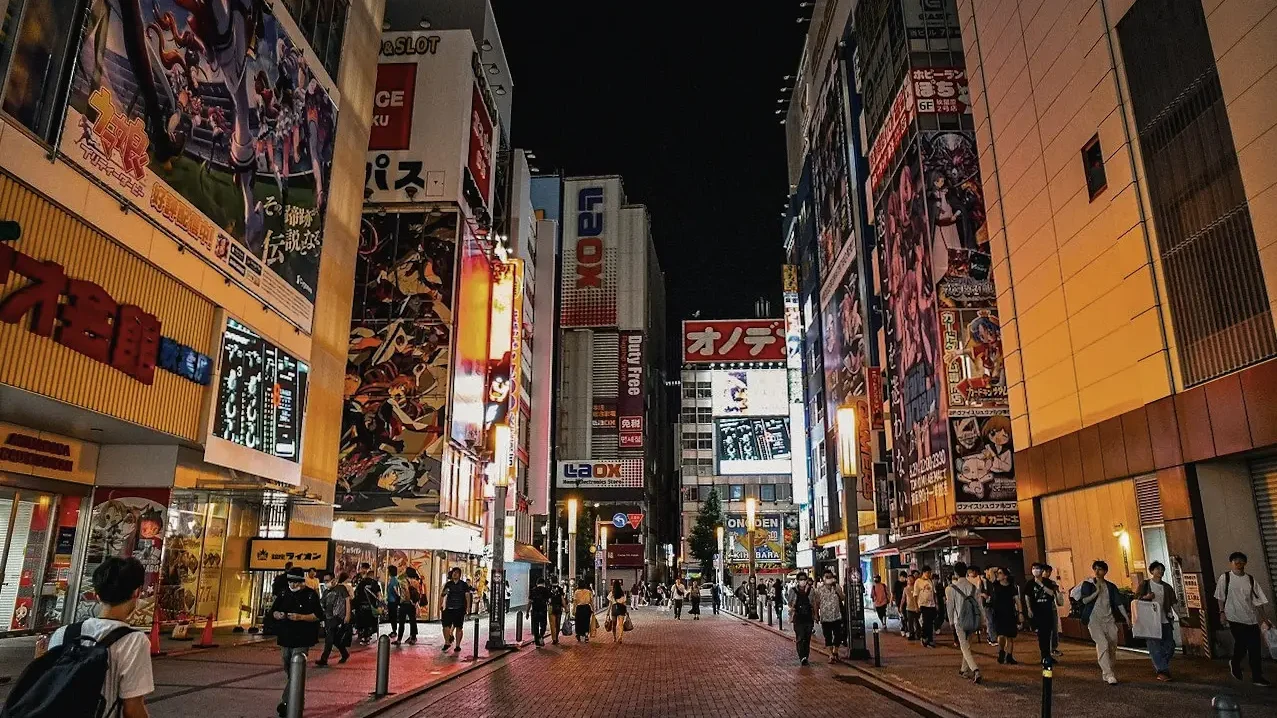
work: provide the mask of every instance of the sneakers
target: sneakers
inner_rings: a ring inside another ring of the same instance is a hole
[[[1243,680],[1242,671],[1240,664],[1234,664],[1230,663],[1230,674],[1234,679],[1239,680]]]
[[[809,659],[806,657],[804,657],[800,659],[800,665],[805,666],[809,665]]]
[[[287,704],[282,702],[277,705],[277,715],[281,718],[286,718],[287,710]]]
[[[1160,672],[1156,674],[1156,680],[1163,682],[1169,682],[1171,679],[1170,675],[1164,672]]]
[[[1006,657],[1005,664],[1010,665],[1017,665],[1019,661],[1016,661],[1012,655],[1008,654]]]
[[[460,645],[458,644],[453,649],[454,653],[460,653],[462,649]]]
[[[451,646],[451,642],[447,642],[441,647],[441,652],[447,652]]]
[[[1265,687],[1270,687],[1271,683],[1267,680],[1261,677],[1252,680],[1252,684],[1256,686]]]
[[[971,679],[975,684],[982,684],[982,677],[980,672],[981,671],[977,670],[973,672]]]
[[[1114,686],[1118,684],[1118,680],[1114,677],[1110,676],[1110,677],[1105,678],[1105,682],[1110,686]]]
[[[964,667],[959,670],[958,674],[963,678],[968,679],[972,678],[972,673]]]
[[[409,645],[415,645],[417,641],[417,637],[416,636],[412,636],[407,639],[406,643]]]
[[[315,666],[318,667],[324,667],[328,666],[328,661],[326,660],[318,660],[320,661],[316,661]]]
[[[1002,664],[1006,663],[1006,655],[1004,650],[999,650],[998,654],[997,659],[998,664]]]
[[[339,666],[340,665],[346,663],[349,659],[349,655],[347,654],[348,655],[343,655],[338,661]]]

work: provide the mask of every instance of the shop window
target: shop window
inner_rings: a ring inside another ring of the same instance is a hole
[[[0,70],[7,77],[3,93],[3,111],[44,140],[51,141],[62,115],[59,95],[65,84],[62,78],[73,54],[71,46],[72,28],[77,26],[76,17],[77,3],[64,0],[9,0],[0,37]]]
[[[759,497],[761,501],[769,502],[773,502],[777,500],[776,491],[776,484],[764,484],[759,487],[760,496]]]
[[[1082,149],[1082,157],[1089,197],[1092,202],[1107,188],[1107,184],[1103,153],[1099,138],[1097,133]]]

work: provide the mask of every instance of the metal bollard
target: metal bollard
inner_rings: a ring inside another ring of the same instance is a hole
[[[304,709],[306,662],[306,654],[298,652],[293,654],[290,660],[287,699],[287,707],[286,714],[287,718],[301,718]]]
[[[479,632],[480,622],[479,615],[476,613],[474,617],[473,634],[473,651],[472,660],[477,661],[479,652]]]
[[[767,604],[767,619],[769,627],[773,625],[773,614],[772,616],[773,609],[772,602],[769,598],[766,602]]]
[[[777,629],[783,631],[783,622],[782,618],[785,605],[783,604],[777,604],[776,609],[776,615],[777,625]]]
[[[383,635],[378,638],[376,671],[375,678],[375,688],[373,694],[374,699],[382,698],[388,694],[390,663],[390,640],[388,635]]]
[[[1212,707],[1217,718],[1240,718],[1242,714],[1241,708],[1235,697],[1227,695],[1220,695],[1213,698],[1212,703]]]
[[[516,639],[515,643],[518,644],[522,642],[523,628],[523,612],[519,610],[516,614]]]
[[[881,667],[880,634],[880,627],[878,622],[874,622],[873,627],[873,643],[874,663],[875,667]]]
[[[1050,657],[1042,659],[1042,695],[1041,714],[1042,718],[1050,718],[1052,713],[1052,699],[1053,663]]]

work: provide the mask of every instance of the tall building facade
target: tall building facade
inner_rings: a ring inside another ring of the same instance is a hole
[[[327,559],[338,467],[343,377],[363,190],[358,178],[368,139],[382,2],[359,0],[314,3],[245,1],[228,4],[228,30],[193,22],[181,2],[45,3],[15,0],[6,4],[0,150],[0,511],[6,540],[0,601],[0,633],[48,633],[62,623],[97,613],[90,575],[106,556],[135,556],[145,564],[146,580],[133,624],[167,626],[192,615],[229,625],[260,616],[271,575],[289,552]],[[159,67],[148,37],[184,47],[170,63]]]
[[[787,576],[798,563],[801,494],[794,492],[794,465],[805,465],[801,455],[803,431],[793,423],[785,319],[765,318],[740,320],[686,320],[682,326],[681,414],[679,418],[680,496],[683,576],[701,576],[701,566],[688,543],[702,506],[715,491],[725,518],[722,558],[725,581],[731,585],[747,580],[749,567],[747,500],[755,501],[755,526],[768,532],[768,540],[754,546],[756,574],[762,579]],[[705,575],[702,580],[720,581]]]
[[[648,212],[645,206],[628,203],[620,176],[566,177],[557,189],[561,199],[562,249],[559,280],[559,346],[555,406],[555,497],[562,520],[557,526],[566,526],[566,501],[579,501],[578,573],[593,576],[591,566],[602,564],[602,555],[585,550],[601,544],[601,528],[608,526],[609,576],[628,581],[652,577],[674,548],[658,539],[669,534],[659,507],[666,505],[670,482],[668,439],[671,430],[665,400],[665,281],[652,242]]]
[[[1270,589],[1277,574],[1277,436],[1267,399],[1277,382],[1272,302],[1277,280],[1277,188],[1271,168],[1277,163],[1272,98],[1277,90],[1277,2],[1108,0],[1088,5],[1065,2],[1005,3],[959,0],[959,10],[998,294],[1019,482],[1019,506],[1025,561],[1044,560],[1060,568],[1068,585],[1086,576],[1093,558],[1108,560],[1111,580],[1130,586],[1147,573],[1147,564],[1161,560],[1186,604],[1179,631],[1188,650],[1216,654],[1219,609],[1210,598],[1233,550],[1249,554],[1248,572]]]

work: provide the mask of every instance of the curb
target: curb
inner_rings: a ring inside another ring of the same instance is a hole
[[[523,642],[516,646],[512,646],[468,664],[463,668],[444,677],[422,684],[399,693],[392,694],[376,701],[355,707],[351,714],[351,718],[371,718],[386,712],[409,700],[417,698],[431,690],[439,687],[497,661],[505,659],[514,654],[527,642]]]

